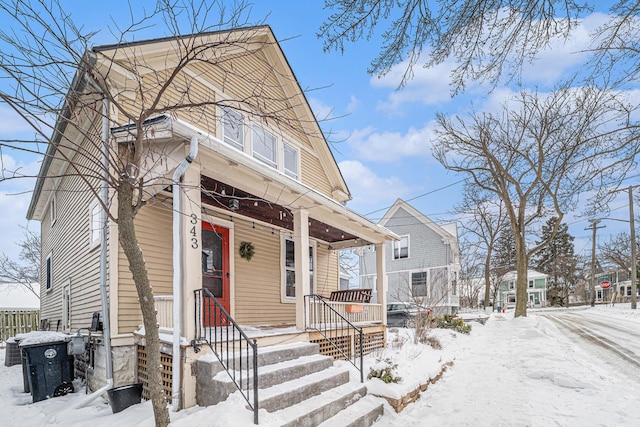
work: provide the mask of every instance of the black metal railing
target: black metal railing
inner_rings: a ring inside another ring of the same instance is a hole
[[[363,330],[352,323],[345,317],[331,306],[324,298],[318,295],[305,295],[305,318],[307,323],[305,328],[318,331],[344,359],[348,361],[359,370],[361,383],[364,381],[363,366]]]
[[[254,424],[258,424],[258,357],[256,340],[251,340],[208,289],[203,289],[194,290],[195,296],[195,317],[196,339],[207,343],[251,408],[254,413]]]

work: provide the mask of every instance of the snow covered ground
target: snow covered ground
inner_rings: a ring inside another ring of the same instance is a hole
[[[445,330],[435,331],[444,348],[437,351],[429,347],[412,345],[408,329],[398,329],[397,336],[389,335],[397,344],[367,359],[368,366],[376,363],[376,358],[390,358],[399,365],[397,374],[404,378],[402,384],[391,386],[382,385],[378,380],[367,381],[370,392],[402,395],[428,376],[433,376],[444,362],[453,359],[454,365],[414,403],[398,415],[387,405],[384,416],[375,426],[417,426],[432,425],[457,426],[636,426],[640,419],[640,407],[637,403],[640,392],[640,368],[629,367],[629,372],[623,372],[600,352],[592,352],[588,344],[580,343],[548,318],[548,312],[529,311],[527,318],[513,319],[512,313],[493,314],[485,325],[474,322],[471,335],[464,335]],[[24,427],[58,425],[103,427],[112,426],[154,426],[150,402],[134,406],[115,415],[105,401],[97,400],[80,410],[73,407],[86,398],[83,385],[76,381],[76,393],[32,404],[30,395],[22,392],[21,366],[5,367],[3,348],[0,352],[0,426],[19,426]],[[171,414],[173,426],[250,426],[252,421],[251,412],[237,409],[243,406],[235,394],[227,402],[210,408],[194,408]],[[607,319],[619,326],[625,324],[640,330],[640,313],[629,309],[629,304],[618,304],[614,307],[600,307],[577,310],[571,314]],[[277,426],[277,418],[261,410],[261,425]]]

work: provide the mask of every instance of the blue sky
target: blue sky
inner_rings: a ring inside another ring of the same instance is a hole
[[[252,7],[250,22],[263,22],[271,26],[317,117],[333,119],[320,121],[353,196],[350,208],[377,221],[396,198],[411,199],[410,203],[439,224],[460,219],[451,211],[460,198],[462,177],[447,172],[431,157],[432,133],[436,111],[451,114],[466,114],[472,107],[477,111],[493,111],[511,92],[512,88],[500,86],[488,95],[486,86],[472,84],[466,94],[451,98],[448,76],[453,64],[446,63],[434,69],[415,68],[415,78],[402,90],[396,90],[403,68],[398,68],[382,78],[369,75],[366,70],[378,52],[379,40],[348,45],[344,54],[322,51],[322,41],[316,37],[317,30],[331,11],[323,10],[323,0],[280,0],[276,1],[258,1]],[[523,70],[523,84],[544,90],[577,69],[582,59],[577,52],[587,46],[589,31],[606,17],[597,13],[587,17],[570,42],[556,44]],[[3,237],[0,241],[0,252],[16,253],[15,241],[23,235],[17,225],[27,225],[25,217],[34,181],[26,180],[0,182],[0,225]],[[64,1],[73,19],[87,30],[101,30],[94,40],[95,45],[112,44],[116,41],[106,26],[125,23],[120,17],[128,15],[127,1],[93,2],[90,9],[84,2]],[[29,130],[0,103],[0,136],[29,134]],[[576,236],[576,252],[590,251],[590,232],[584,230],[589,222],[569,218],[570,232]],[[39,158],[5,150],[2,154],[5,165],[20,164],[27,171],[37,171]],[[598,231],[600,241],[628,226],[620,222],[609,221],[606,228]],[[625,194],[613,207],[612,218],[627,218],[628,203]],[[169,35],[160,26],[146,29],[144,39]],[[137,7],[154,4],[148,2],[135,2]],[[39,230],[39,223],[30,223],[29,228]]]

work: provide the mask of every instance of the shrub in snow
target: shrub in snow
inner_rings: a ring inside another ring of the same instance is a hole
[[[399,366],[389,358],[385,359],[377,359],[375,364],[371,367],[367,379],[377,378],[381,379],[385,383],[400,383],[403,379],[394,372],[397,368]]]
[[[420,343],[430,345],[432,348],[437,350],[442,349],[442,345],[440,341],[437,337],[430,335],[428,335],[421,338]]]
[[[463,319],[451,314],[446,314],[442,316],[435,319],[437,328],[452,329],[460,333],[469,334],[471,330],[471,326],[465,323]]]

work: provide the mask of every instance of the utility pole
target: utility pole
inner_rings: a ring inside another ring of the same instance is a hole
[[[628,189],[629,195],[630,217],[630,229],[631,251],[631,309],[636,309],[637,303],[637,288],[636,281],[637,283],[636,252],[636,240],[635,235],[634,212],[634,203],[632,189],[634,188],[630,185]]]
[[[587,230],[592,229],[593,232],[592,237],[592,251],[591,274],[591,306],[595,306],[596,292],[595,288],[596,284],[595,270],[596,258],[596,229],[607,227],[603,226],[598,227],[597,224],[602,220],[598,219],[593,219],[588,221],[591,223],[591,227],[584,228]]]

